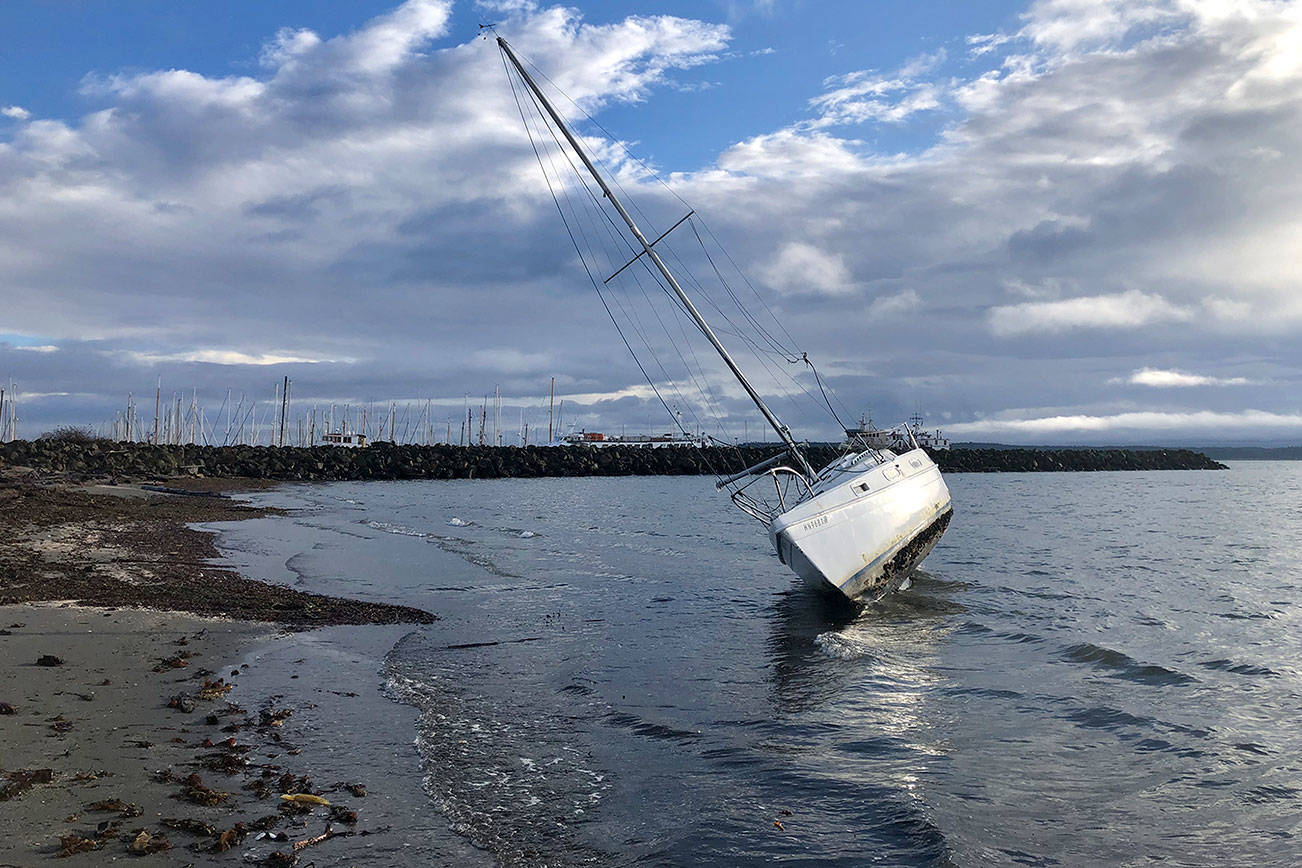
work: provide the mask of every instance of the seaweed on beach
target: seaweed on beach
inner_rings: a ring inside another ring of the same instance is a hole
[[[4,783],[0,785],[0,801],[7,801],[17,798],[37,784],[47,784],[53,781],[53,770],[48,768],[40,769],[27,769],[8,772]]]
[[[177,793],[174,797],[202,806],[216,806],[229,798],[230,794],[226,792],[216,790],[205,785],[198,774],[191,774],[185,779],[183,789]]]

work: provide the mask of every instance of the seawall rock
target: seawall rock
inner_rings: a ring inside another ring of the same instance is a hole
[[[734,472],[774,454],[774,448],[746,447],[675,447],[655,449],[632,447],[512,447],[374,444],[368,448],[163,445],[106,442],[71,443],[54,440],[0,443],[0,467],[29,467],[37,471],[97,478],[138,479],[183,475],[299,481],[492,478],[560,476],[691,475]],[[944,473],[1225,469],[1223,465],[1191,450],[990,449],[958,449],[932,453]],[[821,467],[839,456],[835,447],[814,446],[808,455],[812,464]]]

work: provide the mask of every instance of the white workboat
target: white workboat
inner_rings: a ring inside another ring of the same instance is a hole
[[[718,489],[729,489],[737,506],[765,524],[778,558],[809,583],[855,600],[874,600],[900,587],[940,538],[952,517],[951,496],[937,466],[909,435],[911,448],[900,453],[863,444],[817,472],[807,460],[807,447],[801,445],[760,396],[657,252],[656,245],[695,212],[690,213],[652,241],[648,240],[541,89],[505,40],[498,37],[497,44],[543,112],[568,144],[628,228],[640,251],[618,271],[622,271],[645,256],[735,377],[785,447],[779,454],[718,482]]]

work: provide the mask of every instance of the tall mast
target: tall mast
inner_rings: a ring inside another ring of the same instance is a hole
[[[280,422],[279,439],[279,445],[283,447],[285,444],[285,437],[286,419],[288,406],[289,380],[287,374],[284,378],[283,389],[281,395]]]
[[[498,36],[497,43],[553,121],[629,228],[631,232],[680,300],[701,331],[714,347],[766,420],[799,463],[807,476],[812,480],[816,475],[803,455],[786,425],[779,420],[748,381],[728,352],[647,239],[613,192],[572,133],[504,39]]]

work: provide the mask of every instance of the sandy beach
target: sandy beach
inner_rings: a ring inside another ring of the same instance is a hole
[[[398,864],[403,838],[431,821],[417,780],[382,777],[373,781],[341,759],[347,747],[323,742],[329,727],[313,729],[319,741],[301,739],[294,714],[348,716],[346,702],[376,688],[368,661],[330,685],[313,685],[329,699],[296,705],[282,695],[298,670],[277,657],[308,628],[333,624],[400,624],[433,620],[428,612],[297,592],[215,567],[212,535],[186,525],[268,514],[224,498],[163,494],[136,486],[78,486],[9,473],[4,479],[0,591],[0,865],[27,866],[60,856],[74,866],[147,855],[156,864],[295,864],[299,859],[336,864]],[[271,662],[252,690],[240,686],[264,658]],[[377,627],[384,648],[403,627]],[[197,482],[195,488],[238,488],[238,483]]]

